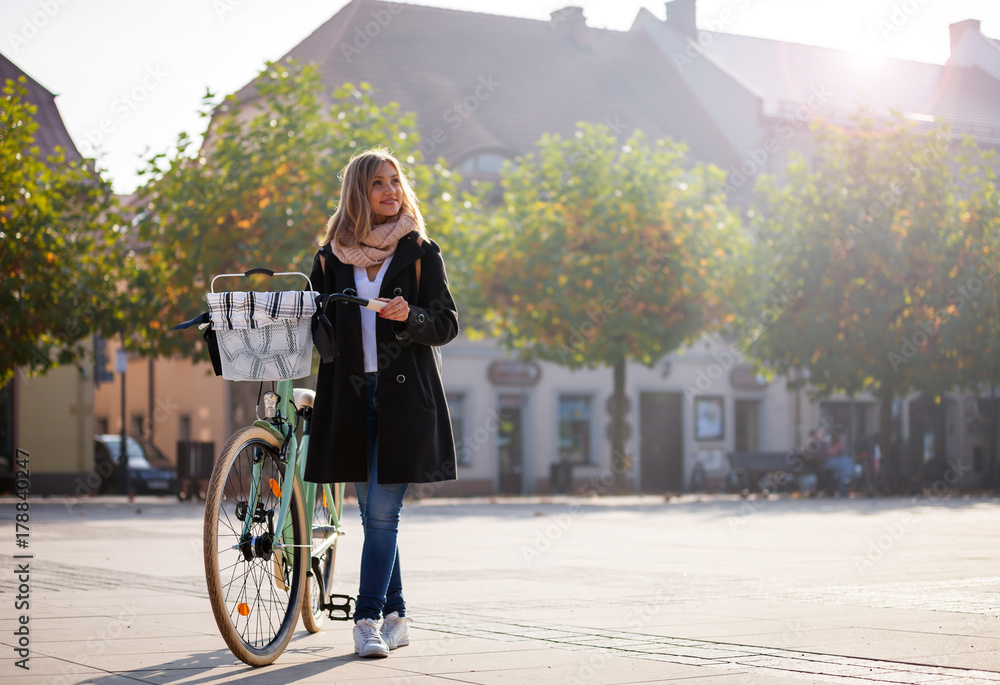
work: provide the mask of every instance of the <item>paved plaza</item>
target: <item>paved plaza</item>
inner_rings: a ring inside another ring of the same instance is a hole
[[[201,551],[202,506],[159,498],[32,499],[30,535],[30,609],[14,609],[19,585],[15,561],[13,499],[0,505],[4,524],[0,680],[15,683],[257,683],[354,683],[396,685],[432,683],[531,684],[688,683],[692,684],[877,683],[1000,683],[1000,497],[928,496],[915,498],[742,500],[735,497],[640,497],[437,500],[407,501],[402,522],[401,557],[413,642],[378,661],[354,656],[350,623],[330,622],[315,636],[300,627],[285,653],[271,666],[254,670],[235,660],[218,634],[207,598]],[[348,501],[348,534],[340,541],[334,591],[356,594],[361,537],[355,502]],[[18,669],[15,632],[20,615],[29,616],[30,670]]]

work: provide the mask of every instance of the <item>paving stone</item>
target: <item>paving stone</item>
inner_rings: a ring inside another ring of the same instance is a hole
[[[607,498],[597,501],[570,498],[407,502],[400,541],[413,643],[378,661],[354,656],[350,623],[327,622],[320,634],[308,635],[300,626],[283,655],[269,667],[254,670],[237,661],[218,634],[207,597],[201,555],[201,512],[197,507],[155,499],[133,503],[99,498],[68,506],[58,501],[32,503],[34,541],[40,545],[32,562],[31,673],[22,678],[11,658],[0,659],[0,678],[20,683],[236,683],[251,679],[255,684],[352,682],[400,685],[431,683],[705,683],[735,685],[802,683],[887,683],[1000,684],[1000,544],[1000,499],[965,498],[930,507],[904,499],[827,501],[771,500],[754,505],[732,499]],[[356,593],[362,535],[354,515],[338,552],[334,591]],[[860,564],[873,541],[906,515],[915,523],[871,565]],[[0,585],[0,606],[12,607],[10,586]],[[13,557],[0,554],[0,574],[13,571]],[[11,639],[0,637],[4,650],[11,650]]]

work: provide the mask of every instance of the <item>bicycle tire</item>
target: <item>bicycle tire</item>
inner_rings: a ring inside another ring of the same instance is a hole
[[[324,621],[324,612],[321,605],[328,597],[331,592],[331,585],[336,556],[336,539],[323,555],[320,561],[320,571],[326,596],[321,596],[319,592],[320,585],[315,577],[311,565],[306,584],[302,607],[303,626],[312,634],[320,630]],[[322,536],[315,535],[317,528],[329,526],[333,527],[336,522],[338,529],[341,520],[343,485],[334,483],[331,487],[334,502],[323,502],[322,485],[318,485],[313,515],[313,546],[322,541]]]
[[[305,586],[305,570],[309,558],[302,493],[295,478],[291,478],[292,498],[285,530],[291,529],[293,545],[289,554],[276,553],[246,559],[247,543],[241,543],[242,524],[238,506],[243,501],[243,517],[253,516],[252,534],[264,537],[278,513],[281,492],[287,485],[285,465],[279,460],[280,444],[268,430],[255,426],[239,429],[227,442],[213,470],[206,500],[204,527],[205,570],[210,602],[220,633],[234,655],[249,666],[262,666],[272,663],[284,650],[292,636],[301,608]],[[254,458],[261,459],[259,506],[254,512],[246,511]],[[284,560],[291,555],[291,564]]]

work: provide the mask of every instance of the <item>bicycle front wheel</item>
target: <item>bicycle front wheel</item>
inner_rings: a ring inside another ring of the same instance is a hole
[[[247,427],[236,432],[227,443],[214,468],[206,502],[204,529],[205,570],[210,602],[221,634],[235,656],[248,665],[261,666],[271,663],[282,653],[291,638],[302,604],[305,585],[304,579],[309,557],[302,494],[294,477],[286,473],[285,464],[280,461],[280,444],[273,434],[261,427]],[[291,487],[291,506],[282,531],[275,531],[282,494]],[[284,540],[284,549],[273,548],[276,540]]]
[[[333,536],[333,542],[318,558],[319,575],[317,577],[315,564],[311,566],[305,592],[302,609],[303,626],[311,633],[316,633],[321,629],[324,618],[324,611],[322,607],[331,593],[332,578],[336,555],[336,548],[342,510],[343,484],[331,484],[328,489],[322,485],[316,485],[316,490],[312,523],[312,541],[314,548]]]

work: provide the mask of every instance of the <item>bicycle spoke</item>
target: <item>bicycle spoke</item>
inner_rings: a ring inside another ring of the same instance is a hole
[[[274,660],[290,639],[301,606],[305,572],[292,571],[291,560],[307,569],[309,559],[302,544],[306,541],[299,490],[294,480],[284,478],[284,464],[278,461],[278,446],[272,436],[262,429],[254,427],[240,430],[249,437],[241,443],[231,439],[220,461],[225,471],[212,479],[211,507],[206,508],[206,556],[206,563],[214,612],[221,631],[234,654],[250,665],[263,665]],[[277,494],[286,490],[294,499],[281,531],[274,530],[275,519],[280,515],[281,499]],[[276,550],[271,546],[279,540],[286,548]],[[256,495],[251,502],[251,493],[256,490]]]

